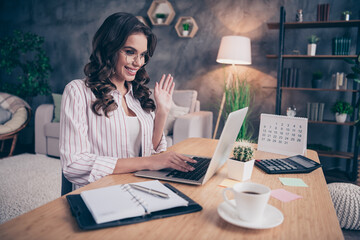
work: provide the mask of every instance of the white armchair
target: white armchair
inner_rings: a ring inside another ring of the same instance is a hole
[[[166,136],[168,147],[181,141],[192,137],[211,138],[213,125],[213,113],[209,111],[200,111],[200,103],[197,99],[197,91],[193,90],[175,90],[173,94],[173,101],[175,104],[170,111],[166,127],[171,129],[165,129],[165,134],[168,133]],[[184,111],[188,108],[188,113],[184,114],[180,114],[175,109],[181,106]],[[173,125],[171,122],[169,125],[169,121],[173,120]]]

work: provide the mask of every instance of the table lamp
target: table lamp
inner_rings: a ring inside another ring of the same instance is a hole
[[[222,37],[216,61],[223,64],[232,64],[233,68],[236,64],[243,65],[251,65],[251,43],[249,38],[241,36],[225,36]],[[223,95],[217,120],[216,125],[213,136],[213,140],[216,136],[216,135],[225,102],[225,91]],[[229,87],[231,83],[232,79],[232,72],[230,72],[226,82],[226,86]]]

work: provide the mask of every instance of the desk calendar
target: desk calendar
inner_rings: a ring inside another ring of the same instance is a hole
[[[307,131],[308,119],[306,118],[291,117],[278,115],[266,114],[261,114],[261,118],[260,125],[258,141],[258,150],[268,152],[276,153],[290,156],[297,155],[304,155],[306,150],[307,144]]]

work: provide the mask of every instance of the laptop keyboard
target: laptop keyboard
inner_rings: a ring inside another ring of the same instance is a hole
[[[211,159],[210,158],[206,158],[194,157],[192,158],[198,162],[196,163],[191,163],[189,162],[187,163],[195,168],[195,170],[188,172],[184,172],[176,170],[174,170],[172,171],[165,176],[169,177],[173,177],[191,180],[198,181],[201,177],[205,175]]]

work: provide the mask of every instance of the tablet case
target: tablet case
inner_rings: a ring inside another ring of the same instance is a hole
[[[69,203],[72,214],[75,218],[80,228],[86,230],[93,230],[103,228],[112,227],[131,224],[137,223],[163,218],[185,214],[200,211],[202,210],[202,207],[197,203],[171,185],[167,183],[163,184],[177,194],[189,202],[188,206],[178,207],[161,211],[153,212],[147,215],[118,220],[100,224],[97,224],[79,194],[71,195],[66,196],[68,203]]]

